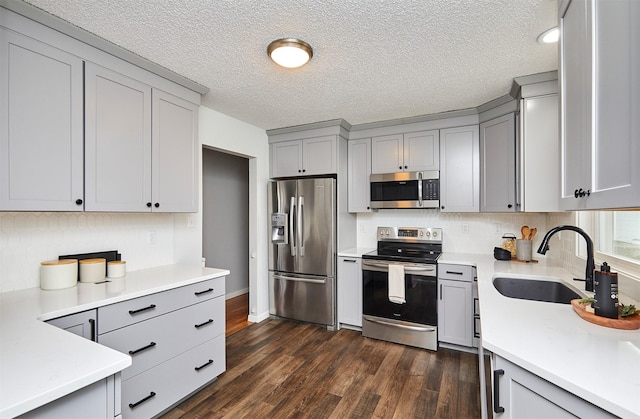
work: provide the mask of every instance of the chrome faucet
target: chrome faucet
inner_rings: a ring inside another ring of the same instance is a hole
[[[548,241],[556,233],[563,230],[571,230],[581,235],[585,239],[587,247],[587,254],[585,278],[585,290],[593,292],[594,288],[593,280],[595,267],[594,258],[593,244],[592,240],[585,231],[578,227],[570,225],[561,225],[553,228],[546,233],[537,251],[537,253],[544,255],[549,249]],[[573,279],[576,280],[582,281],[582,279]]]

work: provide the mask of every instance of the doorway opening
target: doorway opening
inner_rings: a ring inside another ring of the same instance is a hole
[[[231,272],[226,278],[225,286],[226,290],[227,335],[248,326],[249,304],[249,159],[206,148],[203,148],[203,216],[203,254],[206,266],[227,269]]]

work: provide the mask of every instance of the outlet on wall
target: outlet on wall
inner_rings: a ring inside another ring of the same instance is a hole
[[[148,233],[148,244],[153,245],[157,244],[157,234],[156,230],[149,230]]]
[[[470,233],[469,232],[469,225],[467,223],[463,223],[462,226],[462,232],[466,234]]]

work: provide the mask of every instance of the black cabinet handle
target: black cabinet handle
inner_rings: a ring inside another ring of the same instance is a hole
[[[159,208],[160,204],[157,202],[154,204],[155,208]]]
[[[463,272],[451,271],[446,271],[447,274],[462,275],[463,275]]]
[[[150,344],[145,346],[138,349],[129,351],[130,356],[131,355],[134,355],[143,351],[151,348],[156,346],[156,343],[154,342],[150,342]]]
[[[306,172],[306,169],[303,169],[302,171],[303,173]]]
[[[500,406],[499,397],[499,377],[503,375],[504,375],[504,370],[500,369],[498,370],[494,370],[493,375],[494,373],[494,392],[493,396],[494,404],[493,408],[495,413],[502,413],[506,410],[504,408]]]
[[[443,295],[442,291],[443,287],[443,284],[440,284],[440,298],[438,299],[442,300],[442,295]]]
[[[399,166],[400,171],[402,168],[402,166]]]
[[[195,371],[199,371],[204,368],[212,364],[213,364],[214,361],[211,359],[209,359],[209,361],[202,365],[198,367],[194,367]]]
[[[510,210],[513,206],[512,204],[508,204],[507,206]]]
[[[404,169],[408,169],[408,165],[407,167],[405,164]]]
[[[151,202],[147,202],[146,206],[150,208],[151,208],[152,204]]]
[[[74,202],[78,205],[82,205],[83,201],[82,199],[78,199]]]
[[[129,314],[132,315],[133,315],[149,310],[156,308],[156,304],[152,304],[148,306],[140,309],[134,310],[129,310]]]
[[[94,319],[89,319],[88,321],[90,325],[90,329],[91,341],[96,341],[96,329],[95,324],[96,320]]]
[[[213,291],[213,288],[209,288],[209,289],[203,291],[195,292],[193,293],[197,296],[199,296]]]
[[[209,321],[202,322],[204,323],[194,325],[195,328],[199,329],[199,328],[212,323],[215,321],[212,319],[207,320]]]
[[[441,206],[441,209],[443,210],[446,208],[443,206]]]
[[[155,397],[156,393],[152,391],[149,395],[135,403],[130,403],[129,406],[132,409],[136,408],[136,407],[154,397]]]
[[[302,172],[300,168],[298,171],[298,173],[301,173]]]
[[[586,196],[590,196],[590,190],[586,190],[586,191],[581,188],[574,190],[574,197],[577,198],[582,198]]]
[[[343,259],[344,262],[354,263],[358,262],[354,259]]]

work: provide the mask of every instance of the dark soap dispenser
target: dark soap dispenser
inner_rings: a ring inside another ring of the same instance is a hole
[[[610,267],[605,261],[601,266],[600,271],[595,270],[594,275],[594,289],[595,293],[593,306],[596,315],[616,319],[618,318],[618,274],[610,271]]]

